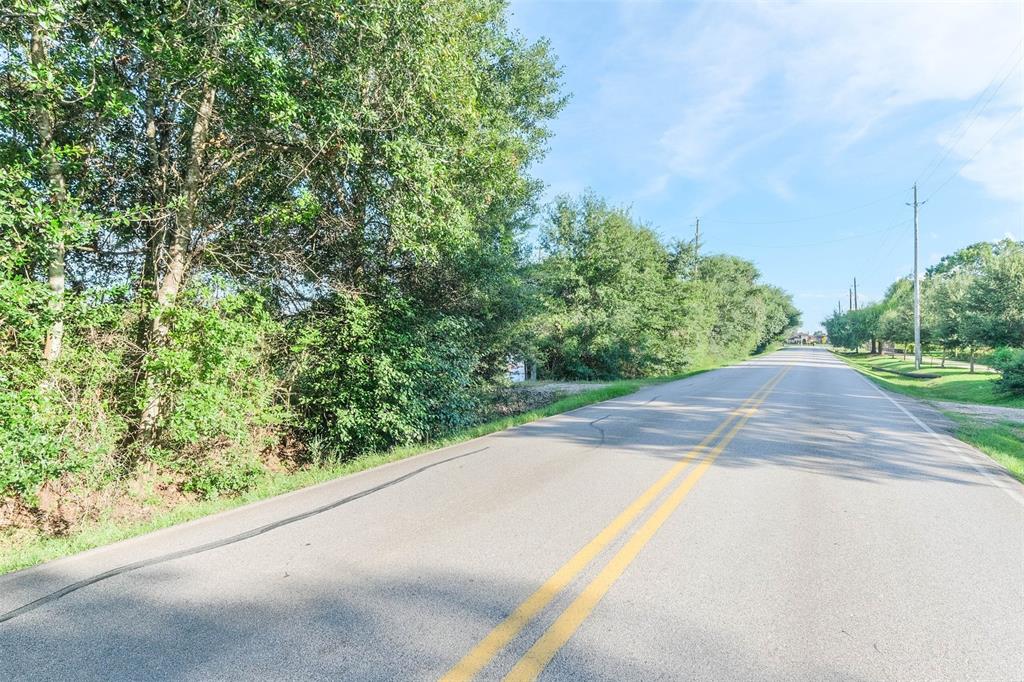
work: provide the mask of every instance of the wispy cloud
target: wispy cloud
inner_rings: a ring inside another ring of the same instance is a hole
[[[1021,41],[1020,7],[1013,3],[766,3],[705,3],[681,13],[677,4],[623,3],[620,9],[621,39],[610,47],[609,72],[602,81],[602,102],[621,113],[637,102],[655,100],[659,114],[644,122],[656,131],[646,152],[652,158],[651,174],[710,180],[726,176],[747,153],[806,126],[819,127],[817,150],[835,157],[875,132],[893,117],[921,105],[945,102],[967,102],[979,94],[1006,63],[1007,54]],[[962,176],[983,185],[994,197],[1019,198],[1024,125],[1014,124],[1001,132],[986,149],[963,168]],[[1021,77],[1008,81],[967,135],[963,137],[938,176],[954,171],[1021,102]],[[962,120],[963,110],[956,110],[941,125],[945,141]],[[767,188],[785,197],[777,178],[760,178]]]

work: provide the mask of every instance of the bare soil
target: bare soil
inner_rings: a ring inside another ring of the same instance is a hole
[[[963,403],[933,400],[929,402],[938,409],[967,415],[992,422],[1005,421],[1012,421],[1024,423],[1024,409],[1018,408]]]

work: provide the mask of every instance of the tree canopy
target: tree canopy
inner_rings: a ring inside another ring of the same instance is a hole
[[[993,243],[983,242],[970,245],[942,258],[938,264],[928,269],[922,281],[921,328],[922,345],[936,347],[944,354],[966,353],[972,359],[980,349],[1024,348],[1024,243],[1007,239]],[[905,345],[913,343],[913,281],[907,277],[892,283],[881,302],[857,311],[837,312],[824,322],[833,345],[857,349],[874,338]],[[1014,357],[1010,351],[1003,357]]]
[[[206,495],[242,490],[259,474],[267,452],[293,447],[305,457],[346,457],[442,435],[474,421],[482,390],[499,382],[510,358],[525,358],[547,378],[618,378],[670,373],[765,348],[798,322],[788,295],[762,282],[753,264],[727,255],[700,256],[692,243],[666,244],[656,231],[593,195],[558,199],[542,212],[532,166],[545,152],[551,122],[565,103],[558,65],[546,41],[528,42],[509,27],[501,0],[384,0],[372,3],[223,0],[187,5],[99,0],[16,0],[0,16],[0,493],[31,498],[42,484],[65,475],[147,465],[175,474],[184,488]]]

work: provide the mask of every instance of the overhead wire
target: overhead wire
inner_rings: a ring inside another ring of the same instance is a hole
[[[1021,115],[1022,111],[1018,109],[1010,116],[1003,123],[989,138],[948,177],[926,196],[922,203],[926,202],[933,197],[952,180],[972,161],[1015,119]]]
[[[713,215],[709,218],[701,217],[702,221],[707,221],[713,224],[750,225],[772,225],[805,222],[841,215],[852,212],[881,203],[898,194],[905,190],[900,190],[896,192],[892,192],[871,201],[842,209],[821,214],[796,218],[788,219],[764,221],[740,221],[715,218]]]
[[[1024,58],[1024,52],[1013,61],[1013,57],[1024,44],[1018,42],[1000,65],[990,81],[974,100],[970,108],[954,131],[950,142],[940,157],[938,152],[932,158],[919,175],[924,182],[942,167],[957,145],[974,125]],[[752,221],[721,219],[712,216],[701,219],[710,224],[737,225],[779,225],[806,222],[847,214],[882,203],[907,190],[901,189],[868,202],[820,214],[787,219]],[[913,221],[907,217],[879,230],[840,237],[833,239],[793,244],[736,244],[740,247],[761,249],[770,248],[792,249],[830,244],[882,234],[876,253],[886,246],[894,235],[899,233],[897,228],[907,225]],[[1000,134],[1021,112],[1017,110],[988,139],[949,176],[925,197],[921,203],[928,201],[946,186]],[[899,239],[894,239],[882,260],[887,260],[899,243]]]
[[[735,246],[750,248],[770,248],[793,249],[814,246],[824,245],[868,237],[890,231],[894,227],[890,225],[881,229],[872,231],[839,237],[832,239],[810,242],[783,244],[765,244],[761,245],[749,244],[735,244]]]
[[[919,182],[923,183],[935,173],[947,159],[955,147],[977,120],[985,109],[1012,74],[1017,65],[1024,59],[1024,53],[1013,62],[1000,82],[989,94],[979,109],[978,105],[1002,72],[1005,65],[1021,47],[1024,43],[1016,43],[1014,48],[986,86],[975,99],[970,108],[953,133],[953,138],[947,146],[945,152],[936,164],[937,153],[918,175],[921,176]]]

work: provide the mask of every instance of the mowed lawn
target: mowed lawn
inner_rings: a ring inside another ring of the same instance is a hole
[[[936,364],[923,364],[919,373],[938,376],[938,378],[922,378],[897,374],[892,372],[915,373],[912,357],[905,362],[902,357],[874,356],[867,354],[837,353],[842,357],[853,364],[878,383],[893,391],[924,399],[1024,408],[1024,397],[1013,397],[999,391],[997,385],[998,373],[981,371],[971,374],[967,367],[940,367]]]

